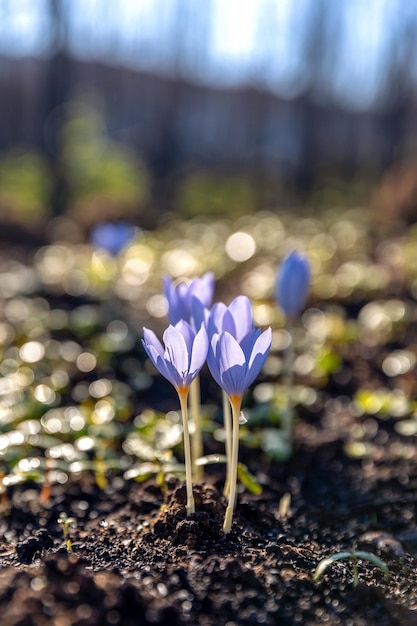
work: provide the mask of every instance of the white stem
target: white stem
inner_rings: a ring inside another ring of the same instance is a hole
[[[294,366],[295,359],[294,336],[292,320],[289,320],[288,325],[288,330],[290,337],[290,343],[286,353],[284,365],[284,385],[286,393],[286,404],[283,416],[283,429],[290,443],[292,443],[294,422],[293,399]]]
[[[226,393],[223,390],[222,394],[223,402],[223,416],[225,432],[225,441],[226,463],[226,479],[224,487],[224,494],[227,498],[229,494],[230,484],[230,468],[231,464],[232,442],[232,424],[231,407],[229,399]]]
[[[223,531],[226,535],[231,531],[233,519],[233,514],[235,506],[237,479],[238,451],[239,445],[239,419],[242,397],[240,396],[234,396],[230,398],[232,410],[233,424],[232,451],[230,473],[229,500],[225,515],[223,526]]]
[[[187,516],[188,516],[195,512],[195,506],[192,487],[192,473],[191,456],[190,439],[188,425],[188,409],[187,405],[188,389],[184,389],[178,390],[178,392],[181,408],[183,424],[184,442],[185,472],[186,470],[186,482],[187,502],[186,506]]]
[[[201,405],[200,396],[200,385],[199,376],[197,376],[190,385],[190,415],[194,425],[194,432],[192,438],[192,454],[193,462],[192,467],[194,479],[197,481],[201,480],[203,476],[203,467],[196,465],[196,460],[202,456],[203,456],[203,443],[201,426],[200,409]]]

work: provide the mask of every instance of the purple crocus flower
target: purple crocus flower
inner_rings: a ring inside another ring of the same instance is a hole
[[[202,319],[195,320],[194,318],[198,310],[193,307],[194,298],[203,306],[197,308],[200,313],[202,308],[209,308],[212,302],[214,291],[214,273],[208,272],[200,278],[195,278],[189,283],[182,282],[175,284],[170,277],[165,276],[163,280],[164,284],[164,294],[168,302],[168,316],[170,323],[176,325],[181,319],[198,328],[202,324]]]
[[[131,224],[127,222],[120,222],[116,223],[106,222],[99,222],[93,229],[90,236],[91,243],[97,247],[105,250],[114,256],[117,256],[120,252],[134,237],[137,229]]]
[[[186,321],[180,320],[175,326],[171,325],[165,330],[163,337],[165,349],[153,331],[146,328],[143,329],[144,337],[142,343],[150,359],[161,374],[170,381],[179,394],[187,393],[192,382],[199,372],[206,360],[208,348],[208,337],[204,326],[196,333]]]
[[[230,465],[228,469],[228,496],[229,500],[224,520],[223,531],[227,534],[231,531],[235,501],[237,476],[239,437],[239,417],[243,395],[246,390],[253,382],[258,375],[267,357],[272,342],[272,332],[269,328],[261,334],[260,329],[252,330],[239,341],[228,330],[212,336],[208,356],[208,366],[215,380],[228,396],[232,410],[233,423],[232,428],[232,441]]]
[[[239,343],[254,330],[254,323],[251,302],[246,296],[238,296],[227,306],[223,303],[216,303],[209,313],[206,308],[204,311],[204,317],[210,341],[214,335],[220,335],[226,331]],[[224,489],[224,494],[228,496],[230,468],[232,447],[232,420],[230,403],[226,392],[223,388],[223,416],[225,432],[225,442],[227,462],[227,478]],[[220,376],[216,373],[218,385],[222,386]],[[212,363],[212,368],[215,372],[215,363]],[[195,298],[194,303],[199,304]],[[197,314],[199,313],[198,306],[197,309]],[[203,305],[199,305],[200,309]]]
[[[307,257],[297,251],[293,251],[284,259],[277,277],[275,295],[278,303],[284,312],[287,318],[292,318],[298,315],[305,305],[308,295],[311,279],[311,268],[310,263]]]
[[[188,515],[193,514],[195,507],[192,486],[191,457],[190,439],[188,425],[188,413],[187,402],[190,386],[206,360],[208,348],[208,339],[206,330],[203,324],[197,333],[186,321],[181,320],[174,326],[170,325],[165,331],[163,337],[165,349],[152,330],[144,328],[144,338],[142,342],[149,357],[160,373],[172,383],[178,394],[182,412],[184,435],[184,446],[187,500],[186,509]]]
[[[254,329],[254,325],[251,301],[245,296],[238,296],[228,306],[220,302],[215,304],[212,308],[207,319],[207,330],[210,338],[215,334],[220,334],[227,331],[239,342]]]
[[[226,331],[219,334],[214,334],[211,340],[211,344],[208,355],[208,365],[213,377],[219,385],[227,394],[232,405],[238,403],[240,408],[242,397],[247,388],[252,384],[260,372],[270,349],[272,338],[272,332],[269,328],[261,334],[260,329],[252,330],[239,342],[231,333]]]

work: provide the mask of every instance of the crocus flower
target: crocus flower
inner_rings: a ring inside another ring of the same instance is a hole
[[[99,222],[93,229],[90,236],[91,243],[97,247],[105,250],[114,256],[117,256],[122,249],[134,238],[137,230],[133,225],[127,222],[120,222],[116,223],[106,222]]]
[[[208,348],[208,337],[203,324],[197,334],[187,322],[181,320],[174,326],[170,325],[165,331],[163,337],[165,349],[151,329],[143,328],[144,336],[142,343],[150,359],[162,375],[170,381],[175,388],[179,397],[183,419],[187,498],[187,515],[193,513],[195,509],[192,487],[191,456],[188,422],[188,415],[187,400],[191,383],[198,374],[206,359]]]
[[[181,320],[188,322],[195,330],[199,329],[205,321],[208,310],[212,302],[214,290],[214,275],[209,271],[200,278],[195,278],[188,283],[184,282],[174,283],[170,277],[164,277],[164,294],[168,303],[168,317],[171,324],[176,324]],[[200,407],[200,390],[199,381],[197,376],[190,390],[190,411],[194,426],[194,431],[192,439],[194,461],[203,455],[203,441],[201,428]],[[202,468],[195,463],[193,464],[195,479],[201,479]]]
[[[292,251],[284,260],[278,274],[276,284],[276,300],[284,312],[287,318],[292,318],[298,315],[304,307],[309,291],[311,279],[311,267],[308,258],[304,255],[296,251]]]
[[[208,316],[207,323],[207,330],[210,338],[215,334],[220,334],[227,331],[239,342],[254,329],[254,325],[251,301],[245,296],[239,296],[232,301],[228,307],[223,302],[216,303],[212,308]]]
[[[215,304],[210,311],[201,312],[202,305],[194,298],[195,317],[199,319],[204,318],[210,340],[215,334],[219,335],[224,332],[227,332],[239,342],[240,342],[250,333],[254,330],[254,323],[251,302],[246,296],[238,296],[228,306],[220,302]],[[230,471],[232,452],[232,423],[231,406],[226,392],[223,388],[223,416],[225,432],[225,442],[227,465],[227,474],[224,489],[224,495],[229,496],[230,480]],[[220,387],[222,383],[218,380]]]
[[[236,490],[239,440],[239,417],[243,395],[246,390],[253,382],[258,375],[267,357],[271,345],[272,335],[271,329],[269,328],[261,334],[259,329],[250,331],[240,342],[228,331],[213,335],[208,355],[208,366],[215,380],[228,395],[232,411],[233,422],[232,435],[232,447],[230,467],[228,479],[228,492],[229,500],[225,516],[223,527],[225,534],[231,532]]]
[[[252,331],[239,343],[228,331],[213,335],[208,356],[208,365],[213,377],[219,385],[227,394],[232,404],[237,401],[241,402],[243,394],[254,381],[260,372],[268,354],[271,345],[272,335],[271,329],[269,328],[261,334],[260,328]]]
[[[295,359],[292,325],[295,317],[301,313],[307,299],[311,278],[311,267],[307,257],[296,251],[292,251],[284,260],[278,274],[276,284],[276,299],[286,316],[291,340],[287,350],[283,368],[284,374],[284,385],[287,390],[286,410],[282,412],[282,430],[290,448],[293,437],[294,415],[292,403],[292,391],[294,372],[294,357]]]
[[[182,393],[189,388],[192,381],[198,373],[206,360],[208,345],[207,333],[203,325],[196,334],[188,323],[182,320],[174,326],[170,325],[165,331],[163,337],[165,345],[165,350],[154,332],[146,328],[143,329],[144,335],[142,343],[150,359],[162,375],[170,381],[178,393]]]
[[[164,294],[168,302],[168,318],[171,324],[177,324],[181,319],[198,328],[203,320],[194,320],[193,309],[193,300],[197,299],[204,308],[209,308],[212,302],[214,291],[214,274],[208,271],[203,277],[194,279],[189,283],[182,282],[175,284],[170,277],[165,276],[163,280],[164,284]]]

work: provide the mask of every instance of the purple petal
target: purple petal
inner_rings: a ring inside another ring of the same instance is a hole
[[[163,357],[164,349],[161,343],[153,331],[144,327],[143,332],[144,337],[143,344],[145,347],[152,345],[160,356]]]
[[[147,345],[144,339],[141,340],[141,341],[144,348],[148,356],[156,367],[156,365],[158,354],[154,347],[151,345]]]
[[[239,296],[230,303],[229,310],[234,319],[236,330],[234,335],[239,342],[250,332],[253,330],[254,326],[251,301],[245,296]]]
[[[222,383],[223,388],[229,396],[234,395],[241,395],[245,389],[244,385],[247,366],[245,356],[241,347],[234,337],[226,332],[220,335],[217,349],[219,357],[219,366]]]
[[[258,328],[251,331],[239,342],[242,349],[245,355],[247,363],[248,362],[252,353],[253,347],[256,341],[261,334],[261,330],[262,329]]]
[[[247,372],[245,380],[245,388],[249,387],[252,384],[259,374],[263,366],[268,355],[272,340],[272,332],[270,327],[258,337],[253,346],[252,353],[249,360]]]
[[[208,272],[199,279],[194,279],[190,286],[190,294],[195,296],[203,303],[205,307],[209,308],[212,302],[214,290],[214,273]]]
[[[223,316],[221,332],[227,332],[231,334],[236,339],[237,329],[235,321],[235,320],[232,314],[229,309],[226,309],[224,316]]]
[[[206,360],[208,351],[208,338],[206,330],[204,326],[201,326],[200,330],[195,337],[192,348],[191,361],[190,359],[189,371],[193,378],[200,370],[204,364]]]
[[[214,334],[211,340],[208,351],[207,358],[207,363],[212,376],[218,385],[222,388],[222,383],[219,366],[219,361],[217,357],[217,350],[219,338],[219,334]]]
[[[177,318],[177,322],[182,319],[190,323],[191,310],[189,288],[187,284],[183,282],[177,285],[175,293],[175,314]]]
[[[208,321],[208,331],[209,337],[212,337],[214,334],[222,332],[222,328],[223,320],[224,315],[227,310],[226,304],[219,302],[214,305],[211,310]]]
[[[208,321],[209,315],[209,311],[204,305],[196,296],[192,296],[191,303],[191,316],[193,324],[193,327],[197,332],[203,324],[206,325]]]
[[[143,339],[142,343],[150,359],[154,365],[157,370],[170,382],[175,386],[177,384],[178,374],[172,372],[172,367],[168,367],[169,364],[164,360],[163,356],[160,355],[153,345],[146,345]]]
[[[185,339],[179,330],[173,326],[169,326],[165,331],[163,336],[165,347],[164,359],[173,365],[176,371],[183,377],[189,370],[189,355]]]
[[[178,330],[183,337],[185,341],[186,346],[188,355],[191,355],[192,348],[195,337],[195,333],[191,326],[185,321],[182,319],[175,325],[175,329]]]
[[[164,294],[167,300],[168,304],[168,318],[171,324],[176,324],[181,318],[181,312],[178,299],[176,288],[173,282],[170,277],[166,276],[163,279],[163,286]]]
[[[192,381],[188,380],[187,372],[182,372],[176,369],[175,365],[168,361],[164,360],[164,368],[166,372],[165,376],[173,385],[177,389],[184,387],[188,387]]]

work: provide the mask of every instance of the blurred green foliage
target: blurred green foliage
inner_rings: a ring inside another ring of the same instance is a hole
[[[59,152],[57,156],[65,186],[69,213],[90,224],[100,219],[112,219],[137,216],[148,197],[149,189],[148,173],[144,164],[129,148],[109,137],[100,108],[74,102],[66,105],[58,135]],[[23,149],[15,149],[0,156],[0,218],[12,218],[17,221],[38,223],[52,214],[51,201],[54,183],[54,176],[50,165],[40,153]]]
[[[14,149],[0,157],[0,213],[9,218],[10,212],[26,221],[35,221],[46,214],[51,190],[51,182],[47,164],[41,156],[33,151],[26,151]]]
[[[181,216],[187,218],[199,216],[220,217],[228,216],[234,218],[244,214],[253,213],[256,207],[256,192],[249,179],[242,176],[230,176],[206,173],[199,173],[188,177],[180,187],[177,200],[177,210]]]
[[[126,147],[108,137],[103,118],[97,110],[81,103],[74,103],[69,106],[68,118],[60,133],[62,158],[66,165],[70,194],[70,204],[75,207],[75,211],[87,208],[98,198],[112,202],[115,206],[116,215],[108,217],[119,217],[138,210],[148,195],[148,177],[144,164]]]

